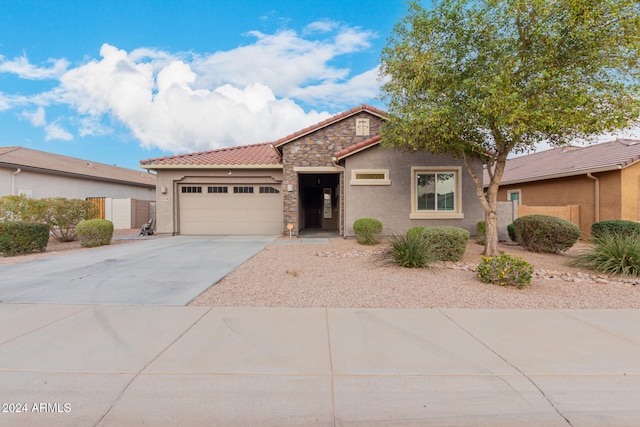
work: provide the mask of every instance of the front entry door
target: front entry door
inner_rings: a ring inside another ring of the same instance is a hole
[[[323,190],[319,187],[304,187],[304,194],[305,199],[304,204],[304,222],[305,220],[304,228],[322,228]]]

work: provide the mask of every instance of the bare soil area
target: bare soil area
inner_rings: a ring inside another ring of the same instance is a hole
[[[589,309],[640,308],[640,285],[636,286],[629,280],[623,281],[566,265],[579,251],[588,248],[588,244],[580,242],[565,254],[541,254],[528,252],[516,245],[501,245],[502,251],[523,257],[535,267],[536,273],[531,286],[523,289],[482,283],[476,276],[475,267],[481,261],[482,246],[470,240],[462,263],[449,263],[426,269],[412,269],[388,265],[381,261],[382,244],[370,247],[360,245],[354,240],[337,238],[330,240],[330,245],[280,244],[270,245],[192,301],[190,305],[201,306],[238,306],[364,308],[406,308]]]

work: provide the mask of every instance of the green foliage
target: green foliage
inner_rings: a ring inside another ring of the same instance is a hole
[[[604,220],[592,224],[591,229],[591,233],[594,238],[597,238],[606,234],[616,233],[620,235],[631,234],[640,235],[640,223],[632,221],[620,220]]]
[[[551,2],[543,0],[516,1],[498,0],[438,0],[428,9],[415,0],[410,2],[408,13],[395,27],[382,53],[380,74],[388,78],[382,87],[382,97],[390,114],[381,131],[383,144],[410,151],[423,150],[436,154],[445,153],[462,157],[474,180],[488,220],[487,229],[496,232],[495,216],[488,216],[497,211],[496,198],[508,154],[533,151],[541,139],[560,146],[580,137],[587,138],[603,132],[626,128],[640,116],[640,70],[637,60],[640,55],[640,17],[636,0],[560,0]],[[490,181],[484,192],[481,172],[473,169],[472,158],[480,158],[487,168]],[[497,254],[497,235],[487,240],[486,252]]]
[[[354,230],[358,243],[368,245],[372,245],[378,243],[380,234],[381,234],[383,228],[382,224],[379,220],[372,218],[362,218],[355,220],[353,226]]]
[[[571,263],[572,265],[585,268],[592,270],[609,274],[618,274],[628,276],[637,277],[640,273],[640,237],[636,234],[621,234],[614,232],[604,233],[594,239],[595,247],[585,251],[576,257]]]
[[[8,221],[0,221],[0,251],[5,256],[12,256],[37,252],[44,252],[48,243],[49,235],[49,227],[45,224],[31,223]]]
[[[580,230],[576,225],[568,221],[555,216],[543,215],[530,215],[518,218],[514,222],[514,229],[516,237],[516,241],[526,249],[533,252],[550,252],[555,253],[565,251],[573,246],[580,236]]]
[[[534,271],[533,266],[523,259],[519,257],[503,253],[497,257],[482,257],[482,261],[477,268],[477,275],[483,283],[492,283],[504,286],[515,286],[520,289],[530,284]]]
[[[89,201],[77,199],[55,198],[50,199],[46,199],[48,208],[47,213],[47,222],[50,226],[52,235],[60,242],[72,241],[76,239],[76,226],[80,221],[93,218],[95,214],[93,204]]]
[[[433,250],[431,238],[418,233],[395,234],[394,232],[389,238],[385,249],[382,254],[385,259],[389,260],[393,263],[408,268],[416,268],[429,267],[430,264],[436,261],[436,256]]]
[[[44,223],[48,224],[53,237],[62,242],[71,241],[76,239],[75,227],[80,221],[93,218],[95,214],[94,205],[89,201],[77,199],[53,198],[34,199],[23,196],[5,196],[0,198],[0,219],[16,221]]]
[[[517,243],[517,238],[515,232],[515,227],[514,223],[510,223],[507,227],[508,234],[511,241],[515,243]]]
[[[105,245],[109,245],[113,235],[114,228],[112,222],[104,219],[94,219],[82,221],[76,226],[76,233],[83,247],[93,247]]]
[[[431,227],[415,227],[408,230],[407,235],[413,234],[420,235],[430,242],[431,249],[437,261],[449,261],[456,262],[461,260],[464,255],[469,237],[469,232],[459,227],[445,226],[433,226]]]
[[[476,225],[476,242],[483,245],[485,244],[486,236],[486,222],[484,221],[479,221]]]

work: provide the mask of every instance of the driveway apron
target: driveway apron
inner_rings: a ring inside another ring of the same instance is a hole
[[[0,267],[0,302],[95,304],[133,304],[184,305],[275,240],[276,236],[175,236],[153,238],[142,242],[109,246],[67,255]]]

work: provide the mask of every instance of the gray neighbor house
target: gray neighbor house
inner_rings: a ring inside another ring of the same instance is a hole
[[[381,220],[386,231],[403,232],[412,227],[442,225],[461,227],[475,233],[476,222],[484,219],[484,212],[476,194],[475,184],[461,161],[447,155],[436,155],[426,152],[409,153],[381,147],[380,127],[387,117],[385,112],[367,105],[361,105],[275,141],[143,160],[140,167],[157,172],[156,205],[157,232],[161,234],[214,235],[288,234],[299,235],[316,230],[332,231],[344,237],[354,236],[353,223],[358,218],[371,217]],[[482,165],[479,161],[475,166],[477,175],[482,176]]]
[[[23,195],[34,198],[62,197],[72,199],[84,199],[92,201],[97,208],[99,217],[111,220],[116,228],[137,228],[148,221],[154,214],[156,191],[156,175],[143,170],[134,170],[17,146],[0,147],[0,196],[15,195]]]

